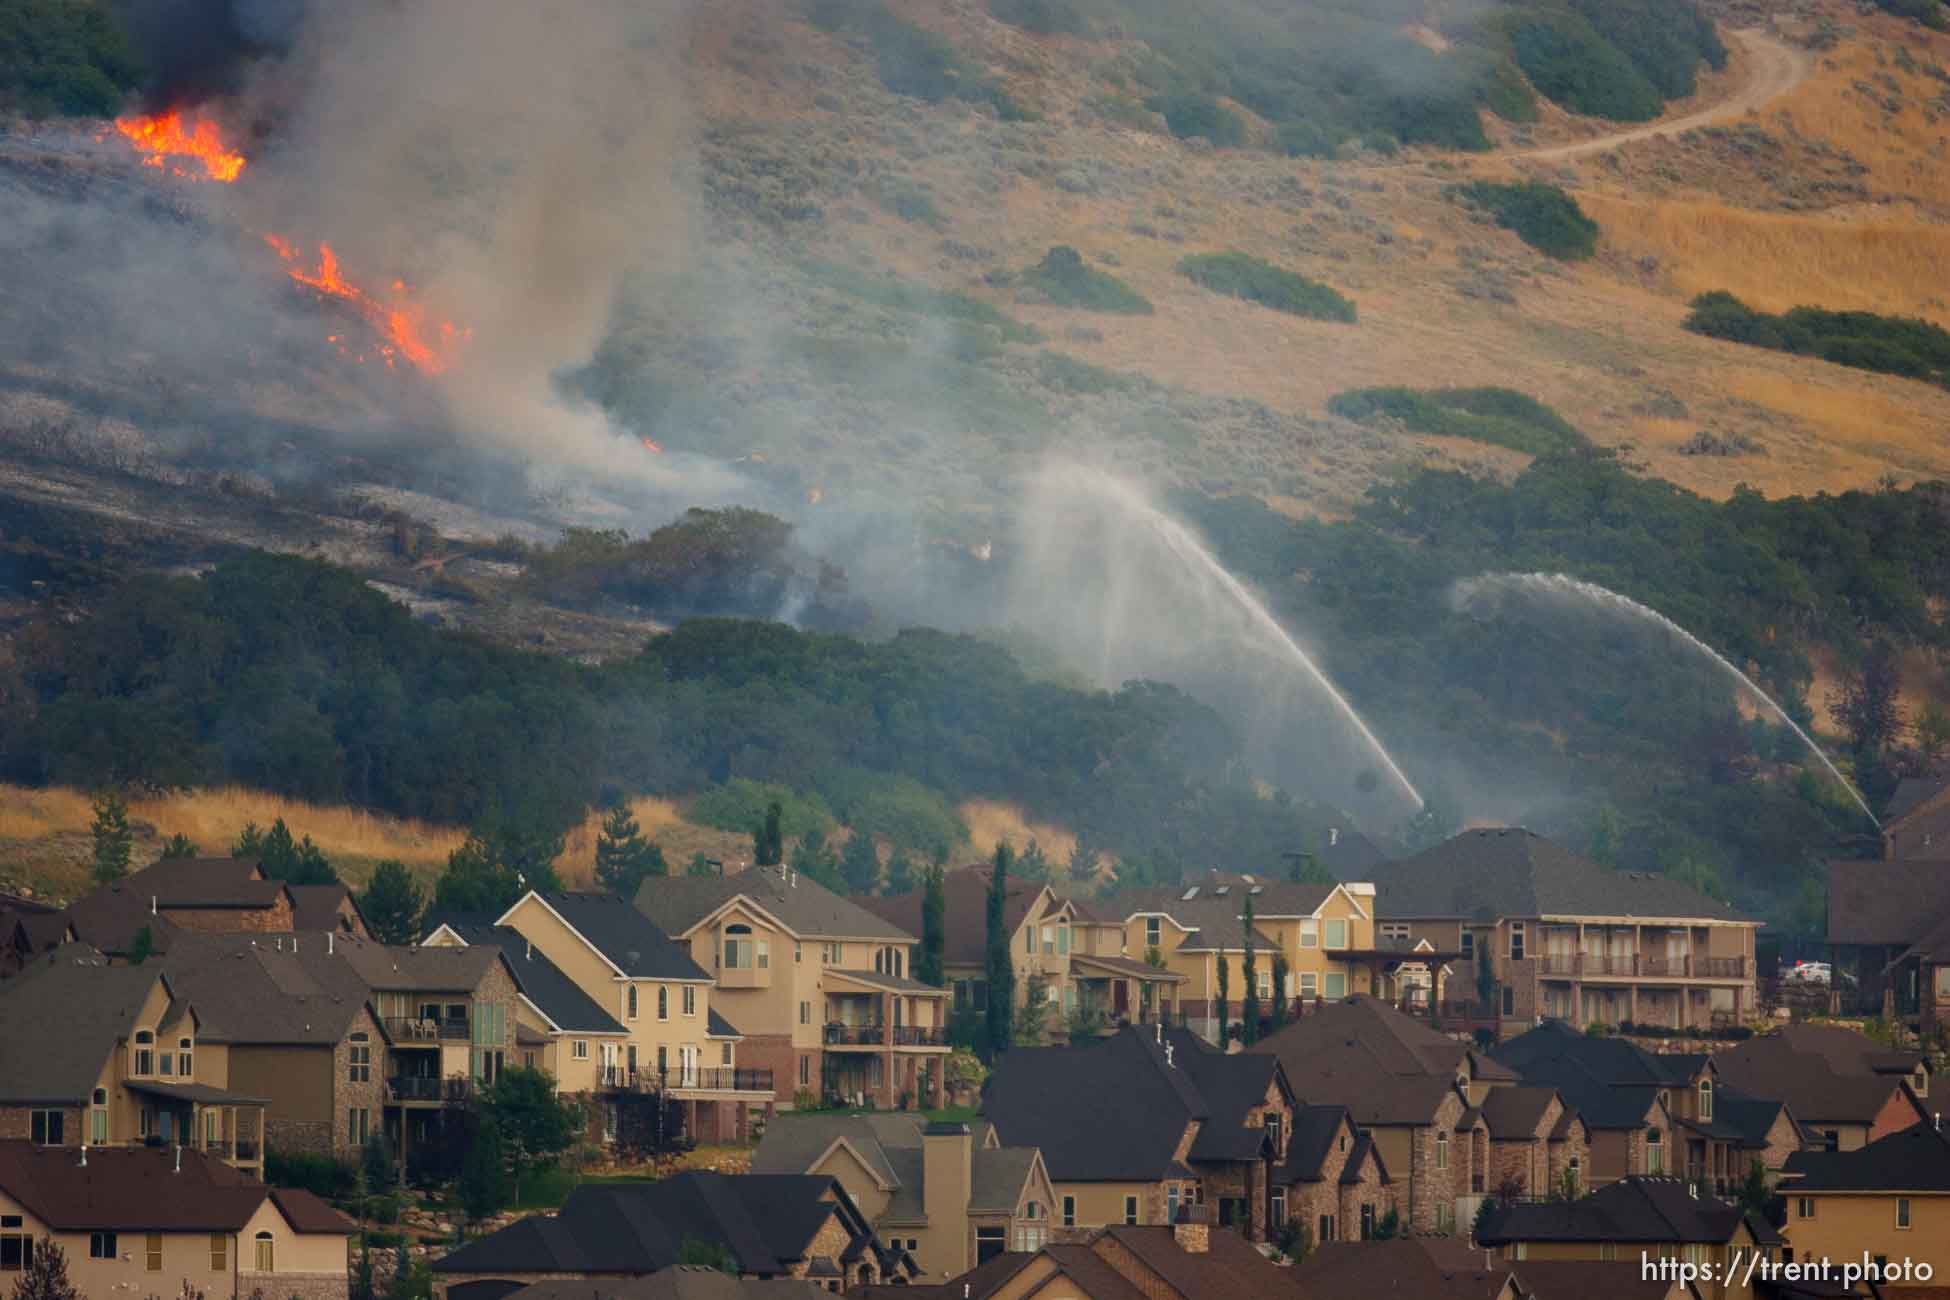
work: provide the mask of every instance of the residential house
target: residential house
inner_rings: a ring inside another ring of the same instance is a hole
[[[1488,1137],[1489,1157],[1484,1179],[1487,1190],[1496,1196],[1525,1195],[1582,1194],[1580,1174],[1590,1148],[1590,1131],[1578,1109],[1566,1102],[1555,1087],[1523,1084],[1490,1088],[1479,1109]]]
[[[1418,1232],[1441,1232],[1470,1221],[1484,1192],[1489,1159],[1488,1135],[1476,1110],[1491,1088],[1517,1082],[1514,1072],[1463,1043],[1438,1033],[1377,998],[1357,994],[1304,1016],[1247,1050],[1277,1058],[1297,1096],[1311,1105],[1336,1104],[1347,1107],[1356,1126],[1371,1138],[1390,1177],[1394,1201],[1407,1226]],[[1568,1163],[1582,1156],[1573,1142],[1579,1130],[1566,1127],[1562,1159]]]
[[[331,932],[368,941],[373,937],[353,892],[343,883],[304,885],[286,884],[293,903],[293,931],[303,933]]]
[[[990,1124],[930,1123],[912,1111],[857,1115],[815,1113],[779,1115],[770,1121],[751,1165],[758,1174],[817,1174],[838,1178],[887,1245],[902,1247],[914,1260],[922,1276],[937,1280],[959,1275],[1005,1250],[1033,1252],[1047,1240],[1056,1197],[1039,1152],[1033,1147],[1001,1147]]]
[[[1882,813],[1881,824],[1884,858],[1892,860],[1943,860],[1950,855],[1950,772],[1934,772],[1922,776],[1902,778]]]
[[[1278,1219],[1304,1225],[1314,1243],[1373,1238],[1391,1210],[1399,1213],[1392,1179],[1371,1134],[1358,1128],[1348,1107],[1337,1104],[1299,1105],[1295,1111],[1285,1159],[1273,1174],[1274,1196],[1285,1203]]]
[[[1613,1025],[1627,1022],[1681,1028],[1744,1018],[1756,1008],[1754,941],[1760,923],[1677,881],[1654,873],[1613,871],[1520,827],[1470,830],[1418,855],[1373,869],[1376,921],[1401,941],[1461,953],[1462,978],[1475,986],[1478,962],[1487,961],[1501,1019],[1522,1025],[1546,1018]]]
[[[1950,1276],[1950,1141],[1935,1123],[1920,1123],[1849,1151],[1804,1151],[1789,1157],[1780,1189],[1787,1206],[1786,1232],[1799,1261],[1869,1261],[1880,1268],[1893,1264],[1926,1265],[1937,1278]],[[1875,1279],[1897,1285],[1930,1281],[1911,1274]]]
[[[1835,861],[1828,863],[1827,934],[1831,968],[1830,1011],[1835,1014],[1878,1016],[1904,1022],[1925,1033],[1950,1022],[1950,855],[1926,859],[1910,857],[1887,861]]]
[[[1219,1038],[1219,965],[1227,967],[1226,1023],[1238,1025],[1246,991],[1244,910],[1249,899],[1254,907],[1255,991],[1264,1014],[1276,998],[1309,1003],[1373,991],[1376,985],[1375,931],[1370,887],[1364,884],[1304,885],[1243,875],[1213,874],[1176,886],[1122,890],[1092,905],[1100,913],[1115,916],[1124,923],[1126,949],[1134,956],[1163,962],[1164,969],[1186,977],[1176,997],[1182,1022],[1214,1042]],[[1276,991],[1273,985],[1274,953],[1284,953],[1288,968],[1288,988]],[[1399,964],[1399,954],[1383,963],[1392,969]]]
[[[274,1188],[191,1147],[54,1149],[16,1141],[0,1141],[0,1281],[27,1268],[41,1238],[51,1239],[64,1253],[69,1280],[80,1295],[89,1297],[201,1295],[241,1300],[254,1294],[304,1300],[347,1300],[348,1240],[356,1225],[307,1191]]]
[[[16,973],[38,953],[49,951],[74,937],[64,909],[23,895],[0,892],[0,979]]]
[[[1299,1300],[1314,1293],[1296,1287],[1291,1270],[1275,1264],[1237,1234],[1211,1229],[1207,1207],[1192,1207],[1172,1226],[1113,1225],[1093,1231],[1077,1241],[1049,1244],[1033,1254],[1001,1254],[969,1273],[943,1285],[871,1288],[872,1300],[1085,1300],[1209,1300],[1226,1297],[1251,1297],[1255,1300]]]
[[[1276,1057],[1219,1053],[1187,1030],[1129,1027],[1108,1038],[1080,1046],[1016,1048],[1004,1054],[985,1086],[983,1109],[1002,1143],[1040,1148],[1059,1201],[1057,1226],[1065,1229],[1174,1223],[1182,1205],[1212,1205],[1218,1222],[1261,1242],[1281,1225],[1285,1209],[1274,1175],[1286,1159],[1294,1107],[1293,1094]]]
[[[1360,1243],[1341,1241],[1320,1244],[1292,1269],[1294,1286],[1308,1296],[1355,1296],[1378,1295],[1412,1296],[1420,1300],[1525,1300],[1525,1292],[1517,1285],[1511,1264],[1489,1258],[1484,1251],[1469,1251],[1460,1259],[1436,1248],[1436,1243],[1451,1244],[1453,1238],[1399,1237],[1385,1241]]]
[[[422,942],[427,947],[487,946],[500,949],[515,978],[518,995],[516,1022],[520,1062],[524,1067],[542,1069],[555,1079],[558,1091],[593,1098],[599,1092],[599,1061],[622,1054],[630,1032],[516,929],[478,922],[455,921],[440,923]],[[712,1007],[710,1034],[737,1038]],[[518,1039],[523,1032],[533,1034],[535,1042],[523,1046]],[[605,1039],[614,1045],[606,1053],[600,1046]]]
[[[627,900],[609,894],[530,891],[494,923],[515,932],[549,960],[626,1032],[620,1040],[606,1035],[570,1036],[572,1058],[579,1042],[596,1053],[594,1082],[604,1101],[600,1109],[606,1138],[622,1137],[632,1122],[624,1112],[642,1110],[645,1098],[667,1098],[682,1102],[689,1134],[710,1139],[748,1134],[752,1108],[769,1109],[774,1101],[774,1077],[768,1067],[740,1062],[741,1036],[731,1015],[713,1005],[724,1000],[712,974],[693,958],[689,946],[675,941]]]
[[[1843,1151],[1855,1149],[1931,1117],[1925,1103],[1932,1069],[1924,1053],[1887,1050],[1860,1033],[1834,1026],[1789,1025],[1723,1049],[1712,1058],[1724,1092],[1729,1088],[1781,1098],[1805,1133],[1805,1145]]]
[[[753,1067],[772,1071],[781,1094],[872,1104],[880,1110],[940,1103],[944,1086],[942,1061],[950,1050],[946,1026],[949,992],[912,979],[909,961],[917,936],[788,868],[753,868],[731,876],[649,878],[636,897],[636,907],[716,979],[715,995],[729,1020],[745,1034],[741,1049]]]
[[[599,1281],[556,1280],[533,1283],[508,1293],[504,1300],[815,1300],[826,1293],[826,1288],[813,1281],[740,1278],[703,1265],[678,1265],[644,1278]]]
[[[233,1090],[232,1065],[219,1033],[179,986],[155,966],[111,966],[98,954],[72,943],[43,956],[0,988],[0,1041],[10,1045],[0,1056],[0,1137],[52,1148],[181,1144],[255,1172],[262,1170],[265,1133],[265,1102],[246,1079]]]
[[[557,1214],[530,1216],[457,1249],[433,1264],[435,1300],[497,1300],[524,1284],[567,1279],[609,1284],[650,1276],[686,1262],[686,1249],[700,1246],[722,1250],[741,1278],[812,1280],[841,1293],[876,1282],[911,1278],[913,1270],[904,1253],[878,1244],[868,1220],[836,1178],[807,1175],[733,1175],[687,1171],[654,1183],[580,1185],[572,1191]]]
[[[1675,1177],[1632,1175],[1572,1201],[1526,1202],[1498,1208],[1476,1232],[1476,1241],[1521,1272],[1527,1263],[1557,1260],[1641,1261],[1667,1259],[1712,1269],[1697,1285],[1702,1300],[1747,1300],[1756,1290],[1747,1262],[1759,1254],[1769,1258],[1781,1244],[1781,1236],[1759,1217]]]

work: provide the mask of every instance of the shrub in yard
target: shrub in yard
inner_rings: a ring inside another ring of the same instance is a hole
[[[1203,287],[1298,316],[1349,323],[1356,321],[1356,306],[1335,289],[1242,252],[1227,252],[1187,256],[1177,265],[1180,272]]]

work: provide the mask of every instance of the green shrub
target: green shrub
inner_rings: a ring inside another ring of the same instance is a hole
[[[1569,0],[1570,7],[1584,17],[1600,35],[1616,47],[1666,100],[1691,95],[1696,88],[1698,65],[1703,61],[1717,69],[1725,66],[1728,54],[1711,21],[1689,0]]]
[[[1180,93],[1159,97],[1149,106],[1163,115],[1172,134],[1179,138],[1204,138],[1216,147],[1236,147],[1244,143],[1246,135],[1244,120],[1209,95],[1194,93]]]
[[[836,817],[857,833],[882,836],[894,845],[931,858],[945,857],[968,839],[968,831],[955,809],[941,794],[908,776],[869,772],[860,768],[844,767],[829,770],[819,779],[820,792]]]
[[[1330,130],[1313,121],[1300,120],[1281,123],[1275,137],[1279,150],[1289,156],[1330,159],[1336,156],[1338,151],[1338,139]]]
[[[1038,35],[1081,34],[1086,28],[1084,17],[1074,0],[989,0],[988,9],[997,20]]]
[[[1355,389],[1336,394],[1327,405],[1333,414],[1365,424],[1384,417],[1396,420],[1412,430],[1431,435],[1464,438],[1542,456],[1569,451],[1587,445],[1583,435],[1548,406],[1513,390],[1496,387],[1422,390],[1394,387]]]
[[[1022,274],[1020,283],[1043,293],[1056,305],[1087,310],[1126,314],[1151,314],[1154,309],[1151,303],[1117,277],[1086,265],[1078,251],[1068,245],[1053,246],[1038,265]]]
[[[1544,254],[1562,260],[1583,260],[1594,254],[1600,226],[1583,212],[1573,196],[1557,186],[1540,182],[1505,183],[1476,181],[1449,187],[1445,192],[1449,197],[1495,214],[1497,224],[1516,233],[1523,241]]]
[[[1950,332],[1928,321],[1856,311],[1839,312],[1799,306],[1779,316],[1757,311],[1723,290],[1696,297],[1683,326],[1693,332],[1754,346],[1818,357],[1840,365],[1950,385]]]
[[[1659,115],[1663,108],[1662,95],[1625,54],[1599,33],[1587,19],[1573,12],[1539,8],[1501,11],[1484,21],[1483,29],[1499,37],[1536,90],[1550,100],[1574,112],[1619,121],[1647,121]]]
[[[879,79],[890,92],[934,104],[950,98],[991,104],[1004,121],[1025,121],[1032,116],[1012,99],[1006,89],[963,59],[948,41],[895,15],[882,0],[812,0],[807,19],[824,31],[862,36],[872,44]]]
[[[764,821],[769,807],[774,802],[781,804],[781,828],[786,839],[798,838],[813,830],[830,831],[835,823],[831,812],[817,795],[803,796],[782,785],[735,777],[727,784],[707,790],[692,802],[687,815],[690,820],[725,831],[747,833]]]
[[[1935,30],[1950,30],[1950,21],[1940,0],[1874,0],[1880,8],[1895,15],[1911,19]]]
[[[1054,351],[1044,350],[1037,354],[1037,376],[1045,386],[1070,394],[1093,395],[1131,390],[1141,385],[1136,377],[1122,374]]]
[[[272,1186],[307,1190],[322,1198],[332,1199],[352,1196],[356,1186],[356,1173],[353,1164],[327,1156],[270,1149],[265,1154],[265,1181]]]
[[[124,94],[138,82],[139,66],[126,37],[107,6],[92,0],[0,0],[0,110],[18,110],[33,118],[57,114],[106,117],[119,112]]]
[[[1356,320],[1356,306],[1333,288],[1244,253],[1226,252],[1188,256],[1180,261],[1177,269],[1191,280],[1212,291],[1250,301],[1294,315],[1316,319],[1352,323]]]
[[[979,299],[957,291],[937,289],[894,276],[863,271],[832,262],[815,260],[804,263],[804,269],[821,283],[862,300],[896,311],[954,322],[994,333],[1001,341],[1029,343],[1040,341],[1040,333]]]

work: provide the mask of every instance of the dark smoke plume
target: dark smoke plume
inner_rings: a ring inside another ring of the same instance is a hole
[[[237,91],[251,62],[287,53],[303,26],[309,0],[120,0],[117,11],[147,71],[142,91],[145,104],[156,109],[189,105]]]

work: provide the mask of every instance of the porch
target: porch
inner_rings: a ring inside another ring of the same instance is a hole
[[[124,1086],[142,1099],[141,1131],[145,1142],[157,1145],[182,1145],[207,1153],[238,1169],[262,1176],[266,1098],[246,1097],[202,1084],[166,1084],[129,1080]]]
[[[1180,986],[1188,981],[1188,976],[1125,958],[1074,953],[1070,955],[1071,974],[1076,986],[1076,1002],[1084,1011],[1101,1013],[1112,1028],[1132,1024],[1150,1024],[1177,1016]]]

